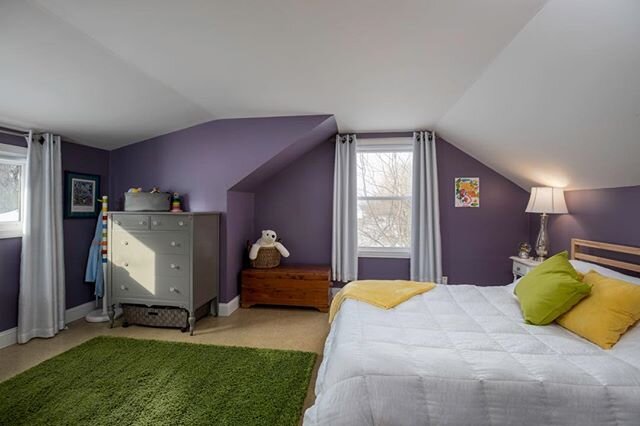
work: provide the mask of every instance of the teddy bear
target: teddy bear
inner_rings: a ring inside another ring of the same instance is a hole
[[[261,238],[256,241],[252,246],[249,253],[249,257],[252,261],[256,259],[260,248],[265,247],[275,247],[278,251],[284,258],[289,257],[290,253],[281,243],[277,241],[277,235],[275,231],[271,230],[262,230],[262,234]]]

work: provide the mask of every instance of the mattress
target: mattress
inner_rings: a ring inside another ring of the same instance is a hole
[[[630,330],[612,350],[604,350],[556,325],[538,326],[525,324],[510,287],[480,287],[468,285],[441,286],[415,297],[391,310],[382,310],[361,302],[350,300],[344,302],[330,330],[316,384],[316,402],[304,415],[305,425],[553,425],[640,425],[640,326]]]

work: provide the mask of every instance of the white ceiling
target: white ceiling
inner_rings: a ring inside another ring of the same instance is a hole
[[[473,156],[525,187],[541,184],[575,189],[640,185],[640,0],[552,0],[543,8],[499,55],[475,83],[437,124],[440,132]]]
[[[374,0],[201,0],[132,0],[92,2],[84,0],[4,0],[0,2],[0,124],[53,130],[81,143],[110,149],[216,118],[334,113],[341,131],[385,131],[433,128],[463,149],[524,187],[534,184],[565,184],[571,187],[598,187],[640,184],[640,24],[640,2],[636,0]]]

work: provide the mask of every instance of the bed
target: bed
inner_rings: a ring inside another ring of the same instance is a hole
[[[640,326],[630,329],[612,350],[604,350],[557,325],[537,326],[525,324],[512,285],[499,287],[481,287],[470,285],[441,285],[390,310],[382,310],[358,301],[346,300],[333,323],[325,345],[324,358],[318,373],[315,404],[305,412],[304,425],[496,425],[515,424],[538,425],[640,425]],[[572,240],[572,263],[580,272],[595,269],[609,275],[615,274],[640,285],[640,280],[586,262],[592,262],[640,272],[639,265],[589,254],[589,250],[602,248],[602,243]],[[637,248],[607,245],[604,250],[628,254],[640,254]]]

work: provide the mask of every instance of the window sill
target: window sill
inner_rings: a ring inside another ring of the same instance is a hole
[[[22,225],[6,225],[0,227],[0,239],[17,238],[22,238]]]
[[[387,258],[408,259],[411,257],[409,252],[391,251],[378,251],[362,250],[358,250],[358,258]]]
[[[20,238],[24,237],[22,231],[18,230],[0,230],[0,239],[5,239]]]

